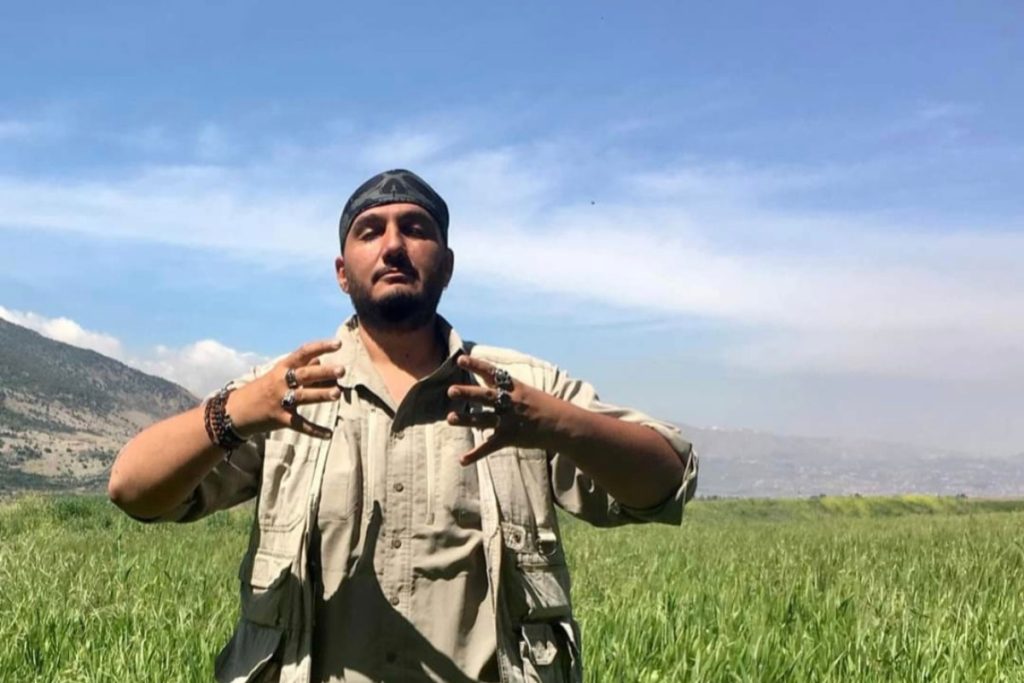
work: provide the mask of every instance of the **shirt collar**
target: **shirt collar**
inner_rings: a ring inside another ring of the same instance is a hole
[[[337,381],[341,387],[352,388],[361,385],[383,397],[388,395],[383,383],[364,346],[359,331],[359,321],[357,315],[353,315],[340,325],[334,337],[343,343],[338,351],[328,355],[323,362],[341,365],[345,368],[345,374]],[[460,355],[467,352],[464,342],[449,322],[441,316],[436,316],[439,334],[447,341],[448,353],[445,361],[432,376],[449,371],[455,367],[455,362]]]

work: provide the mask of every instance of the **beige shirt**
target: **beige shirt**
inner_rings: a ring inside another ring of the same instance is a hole
[[[250,546],[239,568],[241,613],[232,639],[219,654],[215,668],[218,681],[302,683],[321,681],[438,680],[451,681],[496,680],[494,657],[504,683],[581,681],[580,637],[572,615],[569,580],[555,506],[598,527],[647,522],[678,524],[697,483],[697,457],[677,428],[633,410],[602,403],[591,385],[570,377],[555,366],[508,349],[466,344],[442,321],[450,356],[434,374],[417,383],[398,407],[394,405],[358,339],[358,323],[353,317],[337,330],[342,348],[323,361],[346,366],[340,401],[299,407],[306,419],[336,428],[328,444],[287,429],[254,438],[213,469],[187,500],[160,520],[188,522],[257,496]],[[662,504],[641,511],[620,505],[563,454],[508,447],[464,469],[456,458],[485,436],[477,430],[451,428],[443,418],[452,407],[443,390],[466,377],[453,363],[459,353],[467,353],[508,370],[514,378],[589,410],[653,428],[674,447],[686,469],[682,483]],[[237,388],[271,369],[270,363],[230,383]]]
[[[445,394],[450,384],[473,382],[454,362],[462,352],[462,340],[445,325],[448,358],[433,374],[416,383],[399,405],[395,405],[354,329],[343,340],[345,375],[339,382],[344,390],[335,430],[344,430],[346,438],[334,440],[328,452],[317,524],[319,557],[314,546],[311,561],[319,566],[312,676],[317,681],[356,683],[372,681],[497,681],[495,620],[490,604],[479,507],[479,483],[475,467],[461,467],[457,458],[474,446],[471,430],[449,425],[444,418],[450,410],[459,408]]]

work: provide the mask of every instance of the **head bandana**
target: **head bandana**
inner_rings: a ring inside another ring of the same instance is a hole
[[[339,222],[339,233],[341,248],[343,252],[347,235],[355,218],[365,210],[382,205],[397,203],[413,203],[425,209],[436,221],[446,244],[448,237],[449,214],[447,205],[432,187],[416,174],[404,169],[396,169],[381,173],[364,182],[352,195],[346,203]]]

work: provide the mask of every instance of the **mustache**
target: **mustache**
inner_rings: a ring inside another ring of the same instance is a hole
[[[397,262],[395,263],[387,264],[375,270],[372,276],[373,283],[377,281],[385,275],[396,273],[400,273],[414,280],[418,279],[418,274],[409,262]]]

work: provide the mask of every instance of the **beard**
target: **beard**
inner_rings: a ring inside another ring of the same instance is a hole
[[[389,292],[376,299],[370,294],[370,288],[352,278],[349,283],[349,295],[354,309],[361,324],[385,332],[406,332],[421,328],[431,322],[436,312],[445,284],[440,272],[436,270],[423,279],[423,286],[419,292],[403,290]]]

